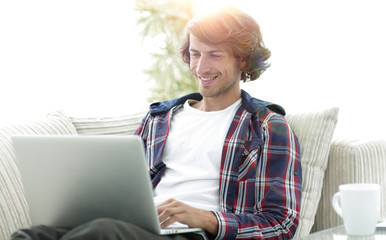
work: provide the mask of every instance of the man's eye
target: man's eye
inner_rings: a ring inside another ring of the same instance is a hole
[[[199,57],[199,54],[197,53],[190,53],[190,56],[193,57]]]

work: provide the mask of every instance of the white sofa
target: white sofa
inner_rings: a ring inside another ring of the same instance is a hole
[[[382,199],[386,199],[386,141],[363,142],[342,140],[332,140],[333,134],[338,118],[339,108],[331,108],[320,112],[304,113],[291,113],[287,115],[287,119],[298,138],[301,146],[303,177],[303,186],[302,203],[300,215],[300,224],[295,237],[307,236],[310,232],[320,230],[341,224],[342,222],[332,209],[330,202],[331,196],[338,190],[338,184],[358,182],[369,182],[381,184],[381,191]],[[103,134],[120,135],[126,135],[133,134],[146,112],[139,112],[131,115],[115,117],[81,118],[67,116],[62,110],[49,114],[46,119],[28,124],[8,126],[0,128],[0,239],[6,239],[16,229],[30,225],[28,207],[23,194],[23,190],[11,140],[11,135],[59,134],[64,135],[99,135]],[[386,201],[382,201],[381,210],[381,216],[386,217]]]

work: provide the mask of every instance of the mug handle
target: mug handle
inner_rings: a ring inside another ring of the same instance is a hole
[[[332,204],[333,208],[337,214],[341,217],[343,217],[342,210],[340,206],[341,193],[339,192],[338,192],[334,194],[332,200]]]

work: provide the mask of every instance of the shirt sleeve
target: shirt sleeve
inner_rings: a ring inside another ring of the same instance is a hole
[[[134,135],[137,135],[143,138],[144,139],[146,139],[147,135],[148,128],[147,127],[150,117],[150,113],[148,112],[144,117],[141,122],[139,126],[135,132]]]
[[[247,158],[252,162],[250,171],[254,173],[253,178],[243,179],[238,179],[237,199],[232,203],[237,207],[227,205],[229,209],[234,209],[230,212],[214,212],[218,220],[219,228],[216,239],[291,239],[295,233],[298,224],[300,207],[302,175],[300,161],[300,148],[296,137],[283,117],[277,114],[273,114],[269,117],[267,117],[261,125],[261,143],[256,151],[249,151]]]

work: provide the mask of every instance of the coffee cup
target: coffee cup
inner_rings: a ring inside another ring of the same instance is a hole
[[[380,185],[374,184],[357,183],[355,184],[344,184],[339,186],[339,191],[333,195],[332,202],[332,206],[339,216],[342,217],[345,229],[348,235],[359,236],[371,235],[375,233],[377,223],[379,219],[380,209]]]

